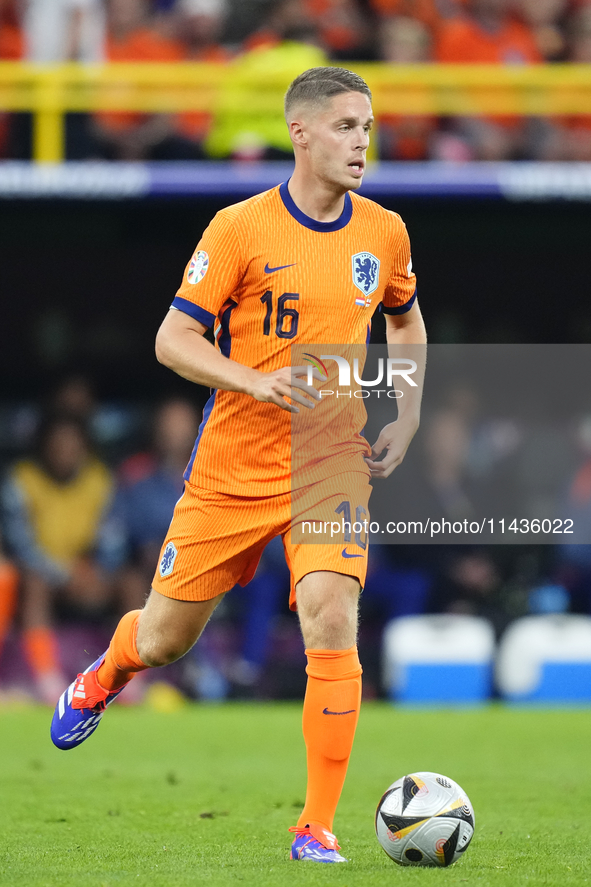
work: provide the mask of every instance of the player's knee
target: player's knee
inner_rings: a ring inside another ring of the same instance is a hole
[[[358,581],[352,578],[321,573],[309,575],[298,587],[298,610],[305,642],[308,648],[347,649],[355,643],[357,630],[359,586]]]
[[[334,649],[344,649],[350,647],[355,641],[357,626],[357,618],[356,613],[348,608],[334,604],[323,607],[317,621],[316,630],[322,635],[322,641],[318,646]]]
[[[332,635],[348,634],[355,625],[356,621],[346,609],[346,608],[334,605],[324,608],[321,619],[322,623],[327,631]]]
[[[155,639],[149,639],[142,641],[138,638],[137,648],[140,659],[149,667],[161,667],[169,664],[181,658],[187,651],[186,645],[174,639],[161,638]]]

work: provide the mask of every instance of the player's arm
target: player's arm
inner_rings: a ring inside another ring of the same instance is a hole
[[[422,346],[408,349],[408,355],[419,364],[413,378],[418,387],[405,386],[404,397],[397,399],[398,413],[397,420],[385,426],[372,448],[371,458],[366,461],[373,477],[387,478],[402,461],[413,437],[419,427],[421,402],[424,378],[427,337],[425,327],[416,298],[409,311],[401,314],[385,314],[387,344],[392,347],[393,356],[404,356],[406,350],[398,346]],[[386,454],[380,461],[376,461],[385,450]]]
[[[385,314],[386,328],[386,339],[389,345],[425,345],[427,341],[426,329],[420,309],[416,298],[413,304],[409,311],[399,314]]]
[[[299,412],[296,403],[312,408],[315,400],[320,400],[320,393],[307,384],[306,377],[299,378],[289,366],[269,373],[264,373],[225,357],[203,336],[208,327],[182,311],[172,308],[165,317],[156,337],[156,356],[159,362],[189,381],[212,388],[244,393],[259,401],[273,403],[286,411]],[[288,403],[287,396],[293,403]]]

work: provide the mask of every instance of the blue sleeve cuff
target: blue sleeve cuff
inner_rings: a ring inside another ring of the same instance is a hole
[[[216,315],[210,312],[209,312],[188,300],[177,296],[173,301],[171,307],[175,308],[187,314],[199,322],[208,327],[212,326],[215,320]]]
[[[383,303],[381,307],[383,313],[389,315],[398,315],[403,314],[410,310],[414,303],[418,294],[416,288],[414,293],[410,300],[406,303],[400,306],[390,307],[384,306]]]

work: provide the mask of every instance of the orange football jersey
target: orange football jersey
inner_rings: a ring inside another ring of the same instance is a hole
[[[323,223],[309,218],[296,207],[286,183],[219,212],[205,231],[188,265],[172,306],[208,326],[213,326],[218,349],[227,357],[266,373],[291,364],[291,345],[343,343],[360,346],[368,342],[372,315],[380,301],[386,313],[403,313],[412,307],[416,290],[407,231],[399,216],[354,193],[346,193],[343,212],[335,222]],[[291,485],[290,414],[273,404],[259,402],[245,394],[217,389],[207,402],[195,446],[184,478],[199,487],[240,496],[272,496],[289,491]],[[367,453],[368,447],[361,435],[365,413],[362,409],[357,445],[360,452]]]

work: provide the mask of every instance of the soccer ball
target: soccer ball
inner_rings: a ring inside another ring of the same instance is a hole
[[[433,772],[419,772],[402,777],[391,785],[381,798],[376,811],[375,827],[379,843],[390,858],[401,866],[447,867],[460,858],[470,844],[474,831],[474,812],[468,797],[458,784],[446,777]]]

